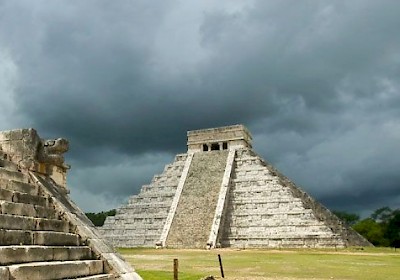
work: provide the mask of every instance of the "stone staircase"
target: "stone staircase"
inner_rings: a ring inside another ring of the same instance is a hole
[[[4,280],[25,279],[34,280],[57,279],[117,279],[111,274],[106,273],[106,265],[103,260],[97,259],[95,255],[76,232],[76,227],[62,217],[62,213],[56,210],[51,196],[45,193],[39,185],[33,183],[31,177],[18,171],[16,167],[4,160],[0,160],[0,169],[0,279]]]
[[[211,228],[220,189],[227,161],[228,151],[212,151],[204,153],[195,153],[187,176],[179,202],[171,226],[166,242],[166,247],[179,248],[206,248],[207,243]]]

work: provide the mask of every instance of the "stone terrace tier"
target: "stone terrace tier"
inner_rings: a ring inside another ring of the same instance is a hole
[[[280,176],[251,150],[243,149],[237,152],[235,171],[233,175],[229,198],[227,216],[225,221],[224,232],[220,242],[223,247],[312,247],[343,247],[351,244],[337,232],[331,228],[329,224],[318,216],[313,208],[309,207],[302,198],[296,196],[290,187],[282,184]],[[330,219],[338,219],[329,212]],[[369,243],[362,242],[357,245],[364,245]]]
[[[159,239],[181,176],[187,155],[183,154],[175,156],[175,160],[172,164],[166,165],[162,174],[154,176],[152,182],[148,185],[142,186],[140,193],[130,197],[128,203],[117,209],[117,214],[113,217],[107,217],[103,227],[99,228],[100,233],[104,235],[114,245],[120,247],[154,247],[156,243]]]

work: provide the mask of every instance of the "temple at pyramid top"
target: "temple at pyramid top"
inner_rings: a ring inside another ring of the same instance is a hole
[[[187,134],[188,140],[187,144],[189,152],[208,151],[217,150],[226,150],[234,148],[252,148],[252,137],[250,133],[244,125],[233,125],[231,126],[227,126],[215,128],[204,129],[188,131]]]

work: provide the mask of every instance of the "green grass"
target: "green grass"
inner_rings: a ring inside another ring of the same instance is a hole
[[[365,280],[388,279],[400,279],[400,249],[396,252],[389,248],[356,248],[332,250],[323,249],[319,250],[306,249],[302,250],[249,250],[221,249],[208,251],[202,250],[144,249],[120,249],[119,251],[135,268],[144,280],[173,279],[173,259],[177,258],[179,262],[179,280],[197,280],[207,275],[220,276],[218,254],[221,255],[226,279],[255,279],[259,280],[266,279],[359,279]]]

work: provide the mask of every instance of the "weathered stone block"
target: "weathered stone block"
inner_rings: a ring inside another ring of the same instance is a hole
[[[13,194],[13,202],[19,203],[30,204],[38,205],[44,207],[48,207],[48,201],[46,197],[40,196],[36,196],[25,193],[15,192]]]
[[[53,248],[49,247],[42,247],[20,246],[11,246],[7,247],[0,247],[0,265],[6,265],[18,263],[37,262],[45,261],[49,261],[53,260]]]
[[[13,199],[13,194],[15,194],[11,191],[3,189],[0,189],[0,200],[8,201],[12,201]]]
[[[0,267],[0,279],[4,280],[8,280],[10,279],[8,267]]]
[[[17,181],[5,179],[0,179],[0,185],[2,189],[10,190],[11,191],[15,191],[32,195],[38,195],[38,187],[34,186],[33,185]]]
[[[26,216],[36,217],[36,211],[33,205],[29,205],[20,203],[16,203],[4,201],[0,201],[0,207],[1,211],[0,212],[3,214]]]
[[[65,251],[68,253],[68,260],[78,260],[93,259],[94,257],[94,256],[91,249],[89,247],[85,246],[82,246],[78,247],[70,247],[67,251],[65,250],[62,251],[66,252]],[[54,251],[55,251],[54,254],[56,257],[56,250],[60,248],[55,248]]]
[[[29,182],[29,178],[27,176],[20,172],[16,171],[12,171],[2,168],[0,168],[0,179],[14,180],[16,181],[28,183]]]
[[[33,235],[34,244],[37,245],[58,246],[76,246],[80,245],[79,238],[77,235],[68,233],[54,232],[41,231],[39,232],[34,232]]]
[[[60,220],[37,218],[38,219],[35,219],[36,223],[35,225],[35,229],[39,231],[51,231],[64,232],[68,233],[70,230],[70,226],[69,222],[61,220]]]
[[[5,229],[11,229],[30,230],[34,230],[35,228],[35,219],[31,217],[26,217],[9,215],[5,214],[0,214],[0,228]]]
[[[59,215],[57,211],[53,208],[49,208],[37,205],[35,205],[34,208],[36,212],[36,217],[41,218],[54,219],[58,219],[59,217]]]
[[[33,244],[33,239],[32,232],[28,231],[18,230],[0,229],[0,246],[11,245],[19,245],[17,244],[29,245]]]
[[[94,260],[89,261],[78,261],[52,262],[32,263],[13,265],[9,265],[10,277],[15,277],[12,279],[48,280],[53,279],[59,279],[89,275],[97,274],[101,274],[103,265],[102,261]]]

